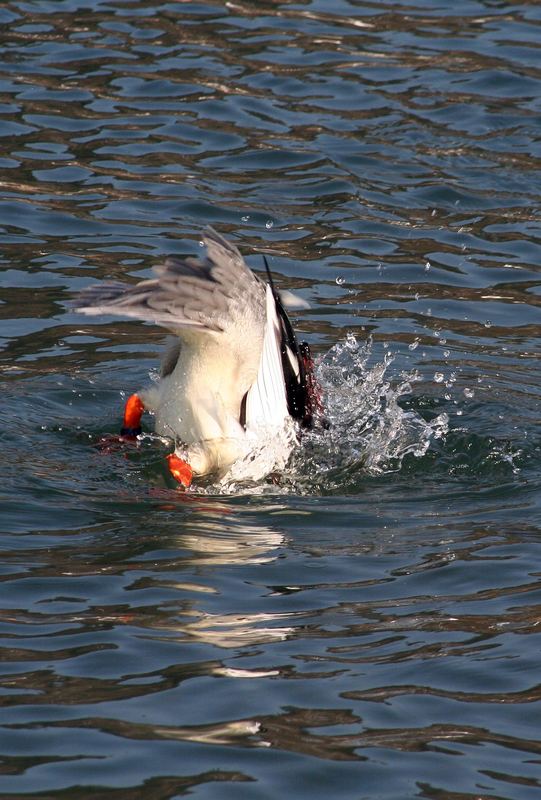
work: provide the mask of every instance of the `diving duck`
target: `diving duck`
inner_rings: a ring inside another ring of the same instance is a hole
[[[227,475],[257,480],[285,465],[302,428],[312,428],[321,408],[309,347],[305,342],[299,345],[285,308],[300,304],[290,292],[277,293],[267,263],[267,280],[260,279],[248,266],[237,248],[213,229],[206,228],[202,237],[206,252],[203,258],[169,258],[154,269],[155,277],[132,285],[114,282],[85,288],[74,305],[77,311],[87,315],[109,314],[158,324],[174,334],[162,360],[159,382],[130,396],[125,407],[121,438],[134,440],[141,432],[141,417],[145,410],[154,414],[156,434],[174,439],[175,449],[168,457],[169,470],[178,482],[188,487],[194,478],[211,476],[222,480]]]

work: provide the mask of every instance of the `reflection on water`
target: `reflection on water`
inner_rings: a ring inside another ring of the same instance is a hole
[[[460,0],[453,4],[308,0],[297,3],[13,2],[0,7],[0,385],[0,578],[4,590],[0,607],[0,793],[6,797],[118,798],[299,797],[458,800],[538,800],[541,787],[538,734],[540,485],[539,388],[539,5],[531,2]],[[96,279],[141,280],[165,254],[194,255],[205,223],[236,240],[257,272],[265,252],[278,282],[311,302],[294,323],[316,353],[332,426],[324,435],[305,437],[279,483],[205,487],[183,494],[168,482],[162,441],[147,435],[138,447],[103,453],[95,443],[116,429],[123,396],[148,381],[163,345],[162,331],[123,320],[81,320],[65,302]]]

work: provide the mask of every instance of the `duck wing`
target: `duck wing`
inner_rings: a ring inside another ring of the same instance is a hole
[[[282,330],[276,308],[275,298],[271,287],[267,284],[266,291],[266,321],[260,361],[256,379],[247,393],[244,403],[244,419],[240,419],[248,431],[268,426],[273,427],[280,426],[289,415],[287,391],[284,376],[281,350],[282,346]]]
[[[188,330],[219,334],[235,328],[244,329],[244,336],[251,336],[250,327],[262,329],[265,318],[265,286],[248,267],[237,248],[211,228],[206,228],[202,238],[207,251],[203,258],[167,258],[164,263],[153,268],[157,277],[131,285],[115,282],[101,284],[84,289],[74,304],[77,311],[87,315],[109,314],[150,322],[167,328],[181,337]]]
[[[304,428],[312,428],[313,420],[309,384],[309,378],[306,367],[310,365],[309,346],[305,343],[299,344],[292,326],[279,296],[272,283],[266,285],[266,323],[260,362],[256,380],[248,392],[244,401],[241,422],[247,430],[263,425],[279,425],[289,416],[295,420]]]

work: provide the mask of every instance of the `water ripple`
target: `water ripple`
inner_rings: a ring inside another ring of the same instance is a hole
[[[453,4],[307,0],[303,2],[22,2],[15,0],[0,7],[0,378],[1,384],[0,579],[4,589],[0,612],[0,790],[5,797],[143,798],[269,796],[537,800],[541,780],[537,731],[540,507],[539,230],[539,11],[537,3],[461,0]],[[205,223],[232,237],[257,271],[265,252],[280,287],[295,290],[312,304],[293,321],[315,353],[333,427],[320,437],[306,437],[279,484],[211,486],[183,495],[171,484],[164,466],[165,443],[148,434],[137,448],[103,454],[95,444],[117,428],[124,396],[149,380],[162,348],[162,332],[132,322],[79,319],[65,302],[94,279],[141,280],[165,254],[194,255]]]

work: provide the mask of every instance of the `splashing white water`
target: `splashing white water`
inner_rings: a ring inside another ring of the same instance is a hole
[[[448,432],[448,418],[445,413],[428,422],[415,411],[403,409],[399,403],[412,393],[412,384],[422,380],[417,372],[401,373],[397,376],[388,376],[394,356],[386,354],[382,362],[370,365],[373,344],[370,340],[360,345],[352,334],[336,345],[317,363],[316,376],[321,388],[328,427],[304,433],[286,468],[281,466],[278,484],[273,484],[273,491],[304,491],[335,490],[350,483],[353,475],[378,475],[400,470],[404,457],[410,454],[419,457],[426,453],[432,441],[439,439]],[[239,462],[218,487],[221,492],[236,493],[250,490],[241,480],[253,471],[254,460],[275,458],[276,441],[266,440],[250,456],[246,471]]]
[[[412,385],[422,380],[417,372],[401,373],[393,381],[387,374],[394,359],[390,353],[386,354],[382,362],[369,366],[372,353],[372,344],[370,340],[360,345],[351,333],[344,342],[336,344],[323,358],[317,367],[317,376],[325,395],[325,406],[330,425],[323,437],[329,453],[338,459],[337,465],[358,464],[369,474],[379,474],[398,470],[407,453],[419,457],[426,453],[432,440],[440,438],[448,431],[448,416],[442,413],[429,423],[416,412],[404,410],[398,403],[412,393]]]

